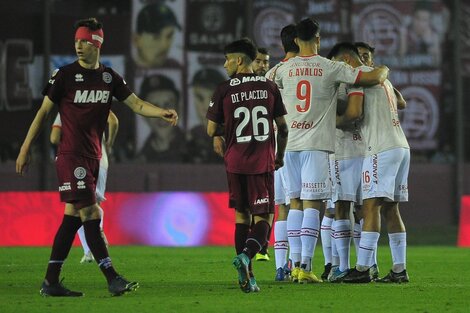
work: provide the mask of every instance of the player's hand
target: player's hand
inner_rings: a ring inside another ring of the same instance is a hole
[[[380,82],[383,83],[388,77],[390,69],[386,66],[385,65],[381,65],[381,66],[376,67],[381,70]]]
[[[20,151],[16,161],[16,173],[22,176],[27,172],[28,166],[30,162],[30,154],[27,152]]]
[[[213,138],[213,148],[215,153],[221,157],[224,157],[225,147],[225,142],[222,136],[217,136]]]
[[[283,158],[276,157],[275,162],[275,170],[277,170],[285,165],[284,164]]]
[[[173,109],[165,109],[161,117],[161,118],[169,123],[173,126],[175,126],[176,125],[178,120],[178,116],[177,112]]]

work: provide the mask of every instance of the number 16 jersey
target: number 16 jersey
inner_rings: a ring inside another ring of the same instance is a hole
[[[358,81],[361,73],[360,69],[355,69],[342,62],[335,62],[317,55],[291,58],[278,68],[275,78],[275,82],[282,91],[284,101],[287,111],[286,121],[289,128],[289,133],[286,151],[307,151],[320,150],[334,152],[335,146],[336,110],[337,96],[339,83],[353,84]]]
[[[273,122],[275,118],[285,115],[286,111],[279,90],[275,84],[264,77],[253,74],[237,74],[231,79],[220,84],[214,93],[206,115],[208,119],[218,124],[224,124],[225,130],[226,150],[224,158],[227,172],[243,174],[259,174],[274,171],[275,141]]]

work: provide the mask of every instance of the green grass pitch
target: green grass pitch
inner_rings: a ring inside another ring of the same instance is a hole
[[[243,294],[236,284],[236,273],[231,264],[235,249],[228,247],[168,248],[134,246],[118,247],[109,248],[116,269],[129,279],[139,281],[141,286],[136,292],[119,297],[112,297],[108,294],[104,278],[95,264],[79,264],[81,249],[73,248],[63,270],[64,284],[69,288],[85,292],[85,298],[43,298],[38,294],[51,248],[0,248],[0,312],[159,312],[364,312],[470,312],[470,250],[446,246],[408,246],[408,268],[411,282],[407,284],[382,284],[374,283],[363,285],[331,284],[327,283],[306,285],[274,282],[274,261],[254,263],[254,271],[261,289],[260,293]],[[391,262],[388,246],[379,246],[379,264],[382,276],[389,270]],[[318,276],[323,269],[323,258],[320,246],[315,253],[314,271]],[[352,265],[355,259],[352,255]]]

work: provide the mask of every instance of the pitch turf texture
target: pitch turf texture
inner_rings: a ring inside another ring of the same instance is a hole
[[[140,287],[136,292],[113,298],[108,294],[104,278],[95,264],[78,264],[82,254],[80,248],[73,248],[63,270],[64,284],[71,289],[86,292],[83,298],[44,298],[39,295],[39,288],[51,248],[0,248],[0,312],[159,312],[359,312],[470,312],[470,250],[447,246],[408,246],[408,268],[411,282],[407,284],[382,284],[374,283],[362,285],[333,284],[327,283],[304,285],[274,282],[274,261],[255,263],[254,271],[261,289],[260,293],[243,294],[236,283],[236,273],[231,264],[235,249],[228,247],[167,248],[128,246],[124,247],[111,247],[110,251],[116,268],[129,279],[140,281]],[[390,267],[390,253],[387,246],[379,246],[379,262],[382,277]],[[315,253],[314,272],[319,276],[323,267],[323,258],[320,246]]]

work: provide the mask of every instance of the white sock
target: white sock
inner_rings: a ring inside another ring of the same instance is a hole
[[[332,266],[339,266],[340,261],[338,253],[336,246],[335,233],[336,225],[336,221],[333,221],[331,227],[331,243],[332,261]]]
[[[293,263],[301,263],[301,257],[302,245],[300,237],[301,230],[303,217],[304,213],[300,210],[291,209],[288,214],[287,221],[287,233],[289,245],[291,253],[291,258]]]
[[[357,261],[357,266],[360,267],[367,268],[371,267],[374,263],[373,256],[375,250],[376,252],[378,240],[381,234],[377,232],[372,232],[362,231],[361,235],[360,246]]]
[[[358,255],[359,245],[359,244],[361,237],[361,224],[359,223],[354,223],[354,227],[353,238],[354,244],[355,246],[356,256]]]
[[[311,265],[314,253],[318,238],[320,225],[319,210],[312,208],[304,208],[304,214],[301,231],[302,253],[302,259],[301,264],[307,266],[303,268],[307,271],[311,271]]]
[[[84,227],[82,226],[78,229],[77,233],[78,231],[79,238],[84,251],[84,254],[88,254],[90,253],[90,249],[87,243],[85,236]]]
[[[336,249],[338,253],[340,261],[339,266],[339,271],[344,271],[350,268],[350,255],[351,233],[351,222],[348,218],[347,220],[337,220],[335,226],[335,241]]]
[[[393,264],[392,270],[396,273],[401,272],[406,269],[406,248],[407,244],[406,239],[406,232],[402,232],[398,233],[388,233],[389,239],[389,243],[391,251]]]
[[[332,232],[331,227],[333,220],[334,219],[329,217],[325,216],[324,216],[322,220],[320,234],[321,232],[321,239],[323,252],[325,260],[325,265],[332,262],[331,242]]]
[[[287,221],[276,221],[274,227],[274,238],[275,240],[274,245],[275,259],[276,269],[283,267],[286,262],[286,258],[288,249],[287,228]]]

